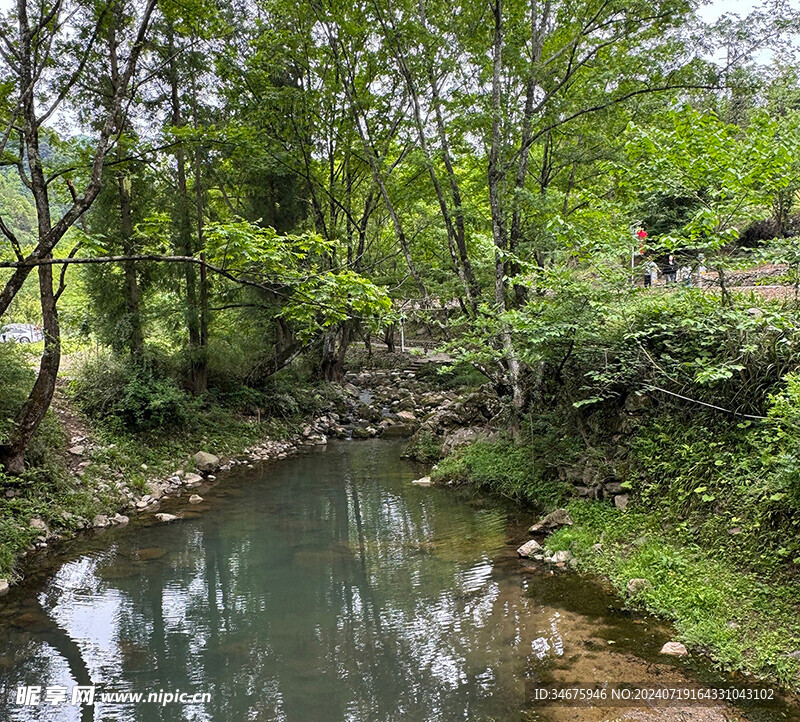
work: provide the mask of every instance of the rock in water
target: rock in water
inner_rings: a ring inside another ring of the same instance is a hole
[[[194,504],[200,503],[204,500],[203,499],[200,495],[194,494],[192,495],[191,495],[189,499],[189,503]]]
[[[530,527],[529,532],[533,534],[542,533],[553,530],[562,526],[569,526],[573,525],[573,521],[566,509],[560,508],[547,515],[537,523]]]
[[[167,513],[157,513],[153,516],[157,521],[165,523],[174,521],[180,518],[175,515]]]
[[[6,595],[8,592],[10,587],[9,582],[5,579],[0,579],[0,597]]]
[[[184,485],[189,488],[200,485],[203,481],[203,479],[200,475],[192,473],[187,473],[184,478]]]
[[[430,476],[426,476],[412,481],[411,483],[416,485],[423,486],[431,486],[432,482]]]
[[[220,461],[219,457],[204,451],[199,451],[194,456],[194,461],[196,466],[199,471],[209,473],[214,471],[219,467]]]
[[[139,549],[131,553],[131,559],[138,561],[149,561],[159,559],[163,557],[167,554],[167,549],[160,547],[149,547],[145,548]]]
[[[524,557],[531,558],[535,555],[541,553],[542,549],[541,545],[534,540],[530,540],[517,549],[517,552],[520,557]]]
[[[659,652],[662,654],[679,657],[687,656],[688,652],[685,646],[681,643],[672,641],[674,642],[667,642]]]

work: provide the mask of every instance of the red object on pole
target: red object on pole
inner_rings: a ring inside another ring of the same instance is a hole
[[[643,240],[648,237],[648,233],[643,229],[640,229],[636,234],[639,239]]]

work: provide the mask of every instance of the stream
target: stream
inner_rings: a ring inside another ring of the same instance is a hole
[[[624,706],[543,704],[535,691],[546,685],[601,685],[606,682],[696,688],[731,683],[697,659],[672,659],[658,653],[673,633],[659,620],[627,613],[599,584],[571,572],[553,571],[517,558],[515,551],[533,518],[531,512],[462,490],[423,488],[410,484],[423,470],[401,460],[402,443],[387,441],[339,442],[294,458],[237,471],[203,494],[203,503],[166,502],[161,510],[183,513],[181,521],[150,526],[146,519],[72,542],[34,567],[25,582],[0,601],[0,721],[244,721],[331,722],[494,720],[800,720],[797,708],[780,701],[740,710],[719,703],[701,706],[630,703]],[[74,686],[95,686],[94,705],[71,703]],[[105,693],[162,695],[150,702],[99,698]],[[19,687],[41,686],[41,697],[17,698]],[[184,695],[183,701],[163,702],[167,694]]]

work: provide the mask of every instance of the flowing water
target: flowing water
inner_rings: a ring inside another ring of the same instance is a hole
[[[0,720],[145,720],[334,722],[491,720],[736,719],[739,713],[730,708],[542,706],[534,697],[541,685],[622,682],[693,686],[717,681],[691,662],[668,659],[658,654],[670,631],[655,620],[626,615],[598,585],[571,573],[554,573],[518,559],[514,552],[532,516],[493,500],[409,484],[421,472],[400,459],[401,446],[391,441],[336,443],[323,450],[234,475],[203,493],[203,504],[180,506],[186,517],[175,523],[144,527],[144,521],[74,543],[0,602]],[[154,702],[102,702],[100,693],[164,694]],[[794,707],[746,711],[748,719],[794,719]],[[95,686],[95,705],[71,705],[74,686]],[[41,686],[40,704],[17,704],[17,687]],[[209,696],[192,704],[162,703],[168,693]],[[68,700],[46,705],[45,695],[65,695]]]

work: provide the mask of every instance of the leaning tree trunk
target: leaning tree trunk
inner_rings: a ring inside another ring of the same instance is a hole
[[[40,370],[31,393],[15,419],[15,424],[6,444],[0,447],[0,463],[8,473],[16,475],[23,473],[25,451],[49,408],[54,393],[61,356],[60,332],[55,295],[53,288],[53,268],[49,265],[39,267],[39,281],[45,346],[40,365]]]

